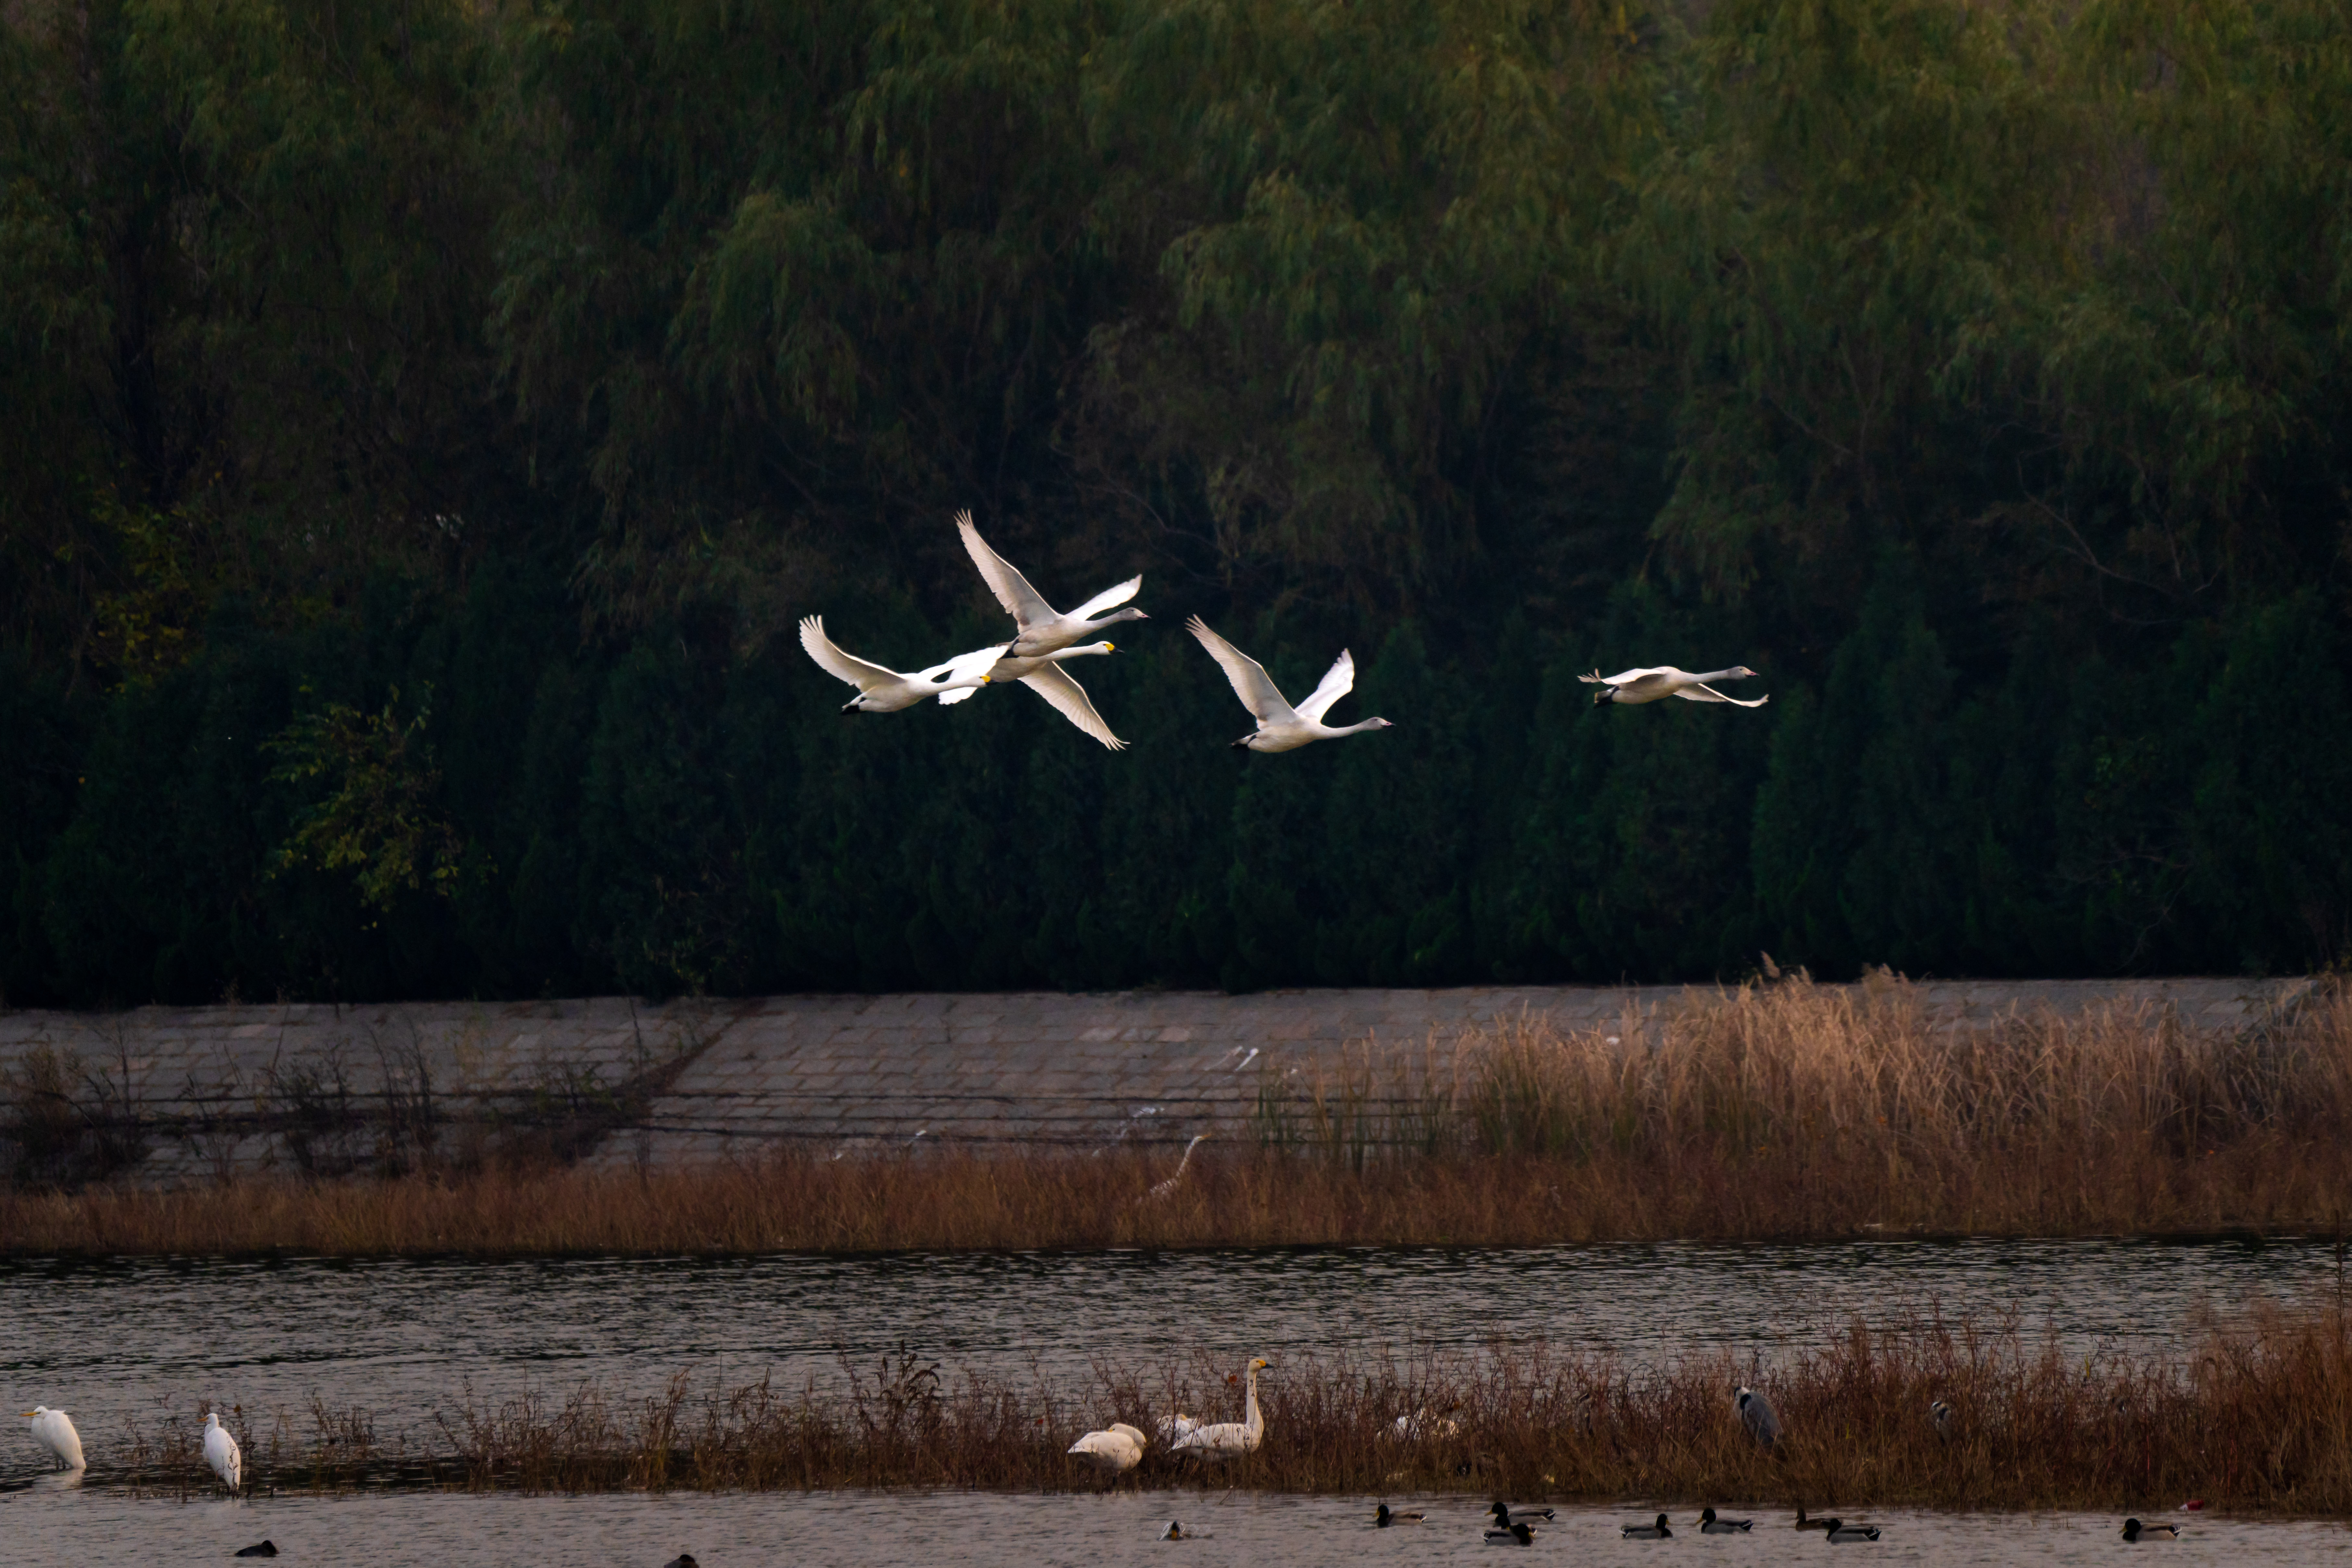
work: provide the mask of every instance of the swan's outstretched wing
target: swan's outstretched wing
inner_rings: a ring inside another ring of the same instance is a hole
[[[1297,711],[1303,719],[1320,723],[1325,714],[1339,699],[1351,690],[1355,672],[1351,654],[1344,648],[1313,692],[1297,706]]]
[[[1719,702],[1753,709],[1765,705],[1769,700],[1769,695],[1755,700],[1744,700],[1732,699],[1702,683],[1678,688],[1675,694],[1685,700],[1703,702]]]
[[[1222,667],[1239,700],[1263,726],[1295,721],[1296,712],[1276,689],[1261,666],[1214,632],[1196,615],[1187,622],[1188,628]]]
[[[1113,751],[1125,749],[1128,743],[1118,738],[1096,710],[1083,688],[1057,664],[1046,664],[1021,679],[1021,682],[1037,693],[1076,726]]]
[[[980,536],[971,513],[967,510],[957,513],[956,523],[968,552],[998,602],[1023,629],[1056,619],[1056,613],[1043,600],[1020,572],[992,550]]]
[[[895,684],[902,679],[898,673],[845,653],[826,637],[821,616],[814,616],[803,618],[800,624],[800,639],[805,651],[818,666],[840,679],[865,691],[880,685]]]
[[[1580,682],[1589,684],[1605,684],[1621,688],[1639,683],[1652,677],[1679,675],[1682,671],[1673,667],[1646,667],[1628,669],[1613,676],[1603,677],[1596,670],[1590,674],[1579,676]]]
[[[1082,620],[1124,603],[1134,597],[1139,590],[1142,577],[1138,575],[1102,592],[1070,612],[1070,618]]]
[[[1010,644],[997,644],[960,655],[950,660],[919,672],[917,679],[929,684],[938,685],[950,680],[963,680],[987,674],[1003,657]],[[981,688],[977,686],[961,686],[955,689],[941,692],[937,699],[940,705],[951,705],[969,699]]]

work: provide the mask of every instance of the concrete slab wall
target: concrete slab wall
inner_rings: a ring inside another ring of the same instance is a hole
[[[1633,987],[1496,987],[1423,991],[824,995],[647,1003],[621,998],[532,1003],[145,1008],[112,1016],[24,1011],[0,1015],[0,1072],[23,1086],[44,1059],[82,1108],[111,1109],[142,1127],[135,1178],[169,1183],[261,1166],[329,1169],[377,1162],[403,1137],[436,1142],[544,1122],[588,1128],[600,1161],[717,1159],[784,1140],[827,1148],[946,1142],[1099,1146],[1113,1142],[1169,1142],[1246,1121],[1263,1090],[1353,1050],[1442,1072],[1465,1029],[1524,1015],[1577,1029],[1704,1001],[1715,993]],[[2013,1011],[2073,1013],[2103,1003],[2175,1008],[2192,1027],[2233,1027],[2293,996],[2307,981],[2180,980],[1922,983],[1909,994],[1933,1020],[1958,1028]]]

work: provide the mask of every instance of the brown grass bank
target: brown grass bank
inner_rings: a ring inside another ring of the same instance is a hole
[[[791,1151],[716,1166],[635,1172],[498,1163],[320,1183],[257,1177],[173,1191],[0,1192],[0,1247],[16,1254],[297,1251],[359,1254],[748,1251],[1365,1244],[1507,1244],[1675,1237],[1779,1238],[1900,1232],[2050,1235],[2258,1230],[2342,1233],[2352,1212],[2352,997],[2337,987],[2314,993],[2292,1013],[2231,1033],[2196,1032],[2165,1013],[2116,1006],[2075,1017],[2023,1017],[1962,1033],[1932,1027],[1901,984],[1858,993],[1799,984],[1727,994],[1708,1005],[1578,1034],[1517,1026],[1466,1041],[1451,1057],[1361,1054],[1309,1078],[1267,1082],[1248,1124],[1224,1130],[1167,1196],[1149,1195],[1175,1164],[1175,1151],[930,1152],[834,1159]]]
[[[1119,1487],[1168,1488],[1209,1485],[1357,1495],[1450,1491],[1561,1500],[1737,1501],[1740,1506],[2165,1509],[2194,1495],[2222,1510],[2352,1514],[2352,1337],[2339,1310],[2216,1331],[2186,1361],[2068,1357],[2032,1344],[2012,1323],[1877,1331],[1858,1323],[1829,1348],[1753,1373],[1711,1357],[1655,1373],[1522,1345],[1420,1363],[1346,1353],[1280,1365],[1263,1384],[1269,1433],[1259,1454],[1206,1477],[1154,1451]],[[682,1379],[649,1398],[593,1387],[499,1403],[461,1399],[420,1439],[380,1444],[364,1415],[320,1411],[245,1435],[249,1476],[261,1485],[332,1489],[364,1481],[543,1490],[898,1486],[1020,1489],[1091,1489],[1108,1484],[1077,1468],[1064,1452],[1076,1433],[1120,1418],[1149,1431],[1171,1409],[1218,1420],[1240,1414],[1229,1369],[1198,1357],[1160,1369],[1100,1368],[1088,1388],[943,1376],[906,1355],[859,1376],[850,1396],[822,1398],[770,1385],[695,1388]],[[98,1479],[171,1490],[204,1485],[195,1417],[185,1414],[92,1455]],[[1775,1401],[1787,1432],[1776,1451],[1760,1450],[1733,1414],[1733,1384],[1749,1376]],[[1425,1436],[1401,1440],[1393,1423],[1416,1414]],[[1955,1411],[1947,1430],[1929,1418],[1937,1398]]]

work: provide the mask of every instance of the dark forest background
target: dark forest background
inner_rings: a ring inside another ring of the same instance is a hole
[[[2336,960],[2352,931],[2352,713],[2345,686],[2352,534],[2352,35],[2339,0],[0,0],[0,994],[8,1005],[801,989],[1737,978],[1759,962],[1978,974],[2293,969]],[[849,649],[910,668],[1004,635],[949,520],[961,506],[1061,605],[1142,570],[1148,620],[1076,670],[1133,750],[1109,755],[1024,691],[856,721],[790,634],[814,610]],[[1181,622],[1198,610],[1298,690],[1349,645],[1361,679],[1337,718],[1384,713],[1398,730],[1269,759],[1227,750],[1249,721]],[[1770,707],[1593,710],[1577,671],[1656,663],[1755,666]]]

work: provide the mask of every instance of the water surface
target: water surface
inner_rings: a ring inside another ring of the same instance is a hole
[[[1368,1527],[1370,1501],[1234,1493],[1070,1496],[833,1493],[561,1499],[424,1494],[175,1503],[50,1487],[0,1495],[0,1539],[12,1561],[94,1567],[224,1561],[237,1548],[268,1537],[289,1562],[482,1568],[655,1568],[688,1551],[704,1565],[944,1563],[1081,1565],[1145,1563],[1205,1568],[1229,1564],[1362,1565],[1559,1562],[1612,1568],[1673,1560],[1735,1565],[1814,1560],[1833,1549],[1789,1529],[1785,1511],[1759,1510],[1750,1537],[1702,1537],[1685,1531],[1668,1542],[1624,1542],[1617,1527],[1643,1509],[1565,1510],[1529,1549],[1486,1547],[1476,1501],[1459,1498],[1402,1500],[1432,1512],[1425,1525],[1383,1531]],[[2116,1517],[2078,1515],[1941,1515],[1898,1510],[1870,1512],[1885,1532],[1880,1543],[1835,1547],[1836,1561],[1939,1565],[2109,1563],[2120,1549]],[[2237,1521],[2198,1515],[2182,1541],[2150,1550],[2237,1568],[2293,1568],[2344,1561],[2352,1531],[2338,1522]],[[1171,1514],[1201,1535],[1180,1542],[1155,1539]],[[1678,1524],[1696,1510],[1674,1509]]]
[[[839,1389],[845,1359],[864,1365],[902,1343],[957,1369],[1025,1379],[1034,1370],[1080,1389],[1099,1363],[1156,1369],[1196,1350],[1224,1357],[1386,1346],[1401,1352],[1473,1348],[1497,1337],[1655,1363],[1690,1352],[1772,1354],[1821,1342],[1853,1318],[2015,1313],[2072,1351],[2185,1349],[2200,1310],[2231,1314],[2261,1299],[2302,1300],[2336,1288],[2335,1252],[2318,1242],[2076,1240],[1395,1250],[1365,1248],[1234,1252],[557,1260],[0,1261],[0,1405],[14,1412],[41,1402],[70,1410],[93,1449],[168,1403],[237,1402],[249,1413],[305,1409],[311,1398],[376,1412],[382,1438],[421,1426],[467,1385],[492,1399],[534,1385],[559,1393],[592,1378],[625,1393],[654,1393],[674,1373]],[[0,1473],[36,1457],[22,1437],[0,1440]]]

